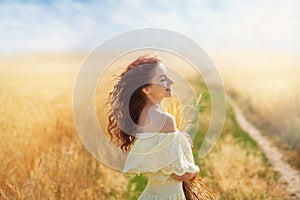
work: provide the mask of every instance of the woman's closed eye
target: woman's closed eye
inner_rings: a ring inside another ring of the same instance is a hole
[[[161,75],[161,81],[166,81],[169,77],[167,75],[163,75],[162,77]]]
[[[167,79],[168,78],[164,77],[160,80],[162,81],[166,81]]]

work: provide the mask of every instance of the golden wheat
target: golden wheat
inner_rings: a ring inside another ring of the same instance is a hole
[[[72,56],[62,57],[45,56],[31,61],[22,58],[22,65],[26,62],[27,71],[32,64],[39,75],[30,74],[30,76],[24,75],[1,77],[0,88],[1,115],[0,120],[0,199],[125,199],[128,179],[117,172],[102,165],[84,148],[75,130],[72,113],[72,90],[76,68],[72,70],[71,65],[79,65],[82,57]],[[217,147],[208,157],[200,162],[204,163],[200,167],[202,171],[207,171],[204,181],[210,191],[214,191],[219,197],[227,199],[252,199],[256,196],[259,200],[265,198],[284,199],[284,193],[273,178],[274,174],[261,160],[261,155],[245,149],[233,139],[229,137],[225,140],[221,139]],[[50,66],[54,65],[56,69],[69,67],[57,77],[51,70],[44,74],[38,66]],[[108,91],[99,90],[100,94],[96,95],[96,105],[103,105],[107,97]],[[208,113],[201,114],[201,119],[204,126],[200,127],[201,131],[208,127],[210,118]],[[6,60],[2,65],[19,65],[12,68],[19,69],[20,63],[13,57],[11,62]],[[176,112],[178,126],[180,128],[181,108],[175,106],[171,108]],[[229,134],[233,127],[227,124],[223,130]],[[97,113],[101,113],[101,108],[97,108]],[[103,83],[111,81],[107,80]]]
[[[283,185],[277,183],[276,173],[263,161],[263,156],[261,151],[257,151],[250,149],[242,148],[241,143],[238,141],[233,139],[231,134],[227,132],[223,139],[220,140],[211,154],[203,160],[205,164],[205,168],[209,171],[208,175],[204,179],[207,183],[209,185],[208,190],[217,193],[217,199],[229,199],[284,199],[288,198],[288,194],[284,189]],[[167,100],[163,105],[165,109],[173,115],[176,119],[177,126],[183,128],[179,130],[183,130],[188,120],[182,117],[182,110],[181,105],[177,96],[174,96]],[[227,121],[226,130],[230,131],[234,128],[232,122]],[[202,92],[197,99],[197,104],[201,103]],[[194,109],[198,107],[193,107]]]
[[[299,76],[300,72],[299,63],[299,52],[281,52],[261,51],[253,52],[247,51],[233,52],[227,51],[225,52],[215,52],[214,59],[218,65],[224,81],[227,93],[233,96],[249,120],[253,122],[266,136],[278,146],[289,163],[299,170],[300,164],[300,136],[299,132],[300,128],[300,87]]]
[[[21,76],[11,76],[11,78],[4,77],[0,83],[0,97],[1,105],[0,109],[1,113],[0,120],[0,157],[1,161],[0,170],[0,199],[118,199],[122,198],[126,191],[127,180],[120,173],[106,167],[92,157],[90,153],[86,151],[78,137],[75,129],[72,112],[72,89],[74,78],[73,76],[55,76],[47,75],[39,76],[34,73],[31,77]],[[117,177],[118,182],[115,182]]]
[[[126,180],[117,172],[103,166],[88,153],[81,143],[76,133],[73,121],[70,97],[71,93],[60,95],[52,99],[50,99],[44,96],[51,96],[50,91],[45,94],[36,93],[29,95],[25,93],[25,96],[16,92],[7,96],[2,95],[5,104],[2,108],[2,115],[1,119],[3,126],[1,126],[1,164],[0,177],[2,197],[9,199],[13,198],[26,199],[97,199],[119,197],[126,191]],[[113,182],[117,176],[120,183]]]

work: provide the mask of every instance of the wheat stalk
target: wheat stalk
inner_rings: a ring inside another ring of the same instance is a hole
[[[200,176],[198,176],[191,179],[184,181],[183,182],[183,189],[187,200],[207,200],[216,199],[214,194],[210,193],[205,187],[204,183],[202,181]],[[174,116],[176,120],[176,125],[179,129],[180,130],[184,130],[191,121],[184,118],[182,112],[182,106],[181,106],[179,98],[175,95],[172,96],[172,97],[163,102],[163,107],[166,111]],[[191,116],[193,109],[197,109],[202,97],[202,93],[200,93],[197,98],[194,104],[193,104],[189,106],[188,105],[187,116]]]

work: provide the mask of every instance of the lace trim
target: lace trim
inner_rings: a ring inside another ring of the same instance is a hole
[[[199,167],[194,164],[189,165],[187,166],[183,166],[183,164],[178,162],[176,162],[172,163],[170,166],[164,167],[166,168],[161,169],[162,172],[167,175],[172,175],[170,174],[174,173],[179,176],[181,176],[185,174],[186,173],[192,173],[196,171],[198,169],[199,171]]]
[[[148,138],[145,140],[142,139],[136,142],[135,146],[129,154],[125,165],[125,169],[122,173],[146,173],[144,172],[156,173],[160,170],[165,174],[169,175],[173,173],[178,175],[182,175],[187,172],[194,172],[198,167],[194,163],[193,157],[189,142],[185,135],[179,132],[175,133],[159,134],[154,137]]]

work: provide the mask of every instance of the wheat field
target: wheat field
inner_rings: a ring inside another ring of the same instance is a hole
[[[229,53],[215,54],[214,59],[220,70],[226,87],[226,91],[238,102],[246,117],[261,129],[263,133],[279,147],[284,155],[286,160],[297,169],[300,170],[300,96],[300,83],[299,78],[300,70],[299,53],[295,52],[231,52]],[[232,55],[231,58],[228,54]]]
[[[72,109],[72,97],[73,87],[76,75],[86,54],[72,54],[21,56],[1,57],[0,62],[1,77],[0,86],[1,115],[0,120],[0,199],[128,199],[138,186],[128,188],[129,177],[124,177],[120,172],[111,169],[103,165],[90,154],[83,146],[77,134],[74,123]],[[288,195],[284,190],[282,184],[278,183],[278,175],[270,167],[259,149],[245,138],[232,134],[240,132],[229,109],[221,139],[209,156],[202,160],[195,158],[201,169],[201,174],[208,188],[215,193],[219,199],[288,199]],[[206,131],[210,118],[209,109],[204,110],[202,118],[204,126],[200,127],[200,134]],[[194,146],[200,147],[201,140],[196,138]],[[102,101],[105,96],[98,95],[96,102]],[[204,96],[204,104],[210,99]],[[96,107],[98,114],[101,108]],[[204,109],[209,105],[203,105]]]
[[[1,74],[1,100],[0,153],[1,164],[0,175],[0,189],[1,199],[114,199],[118,199],[126,190],[126,179],[119,175],[119,173],[102,165],[85,150],[75,130],[72,111],[72,92],[74,79],[81,61],[85,55],[75,55],[71,56],[39,56],[26,58],[16,61],[6,57],[1,67],[5,74]],[[10,69],[5,69],[6,65],[10,64]],[[114,181],[118,176],[118,184]]]

